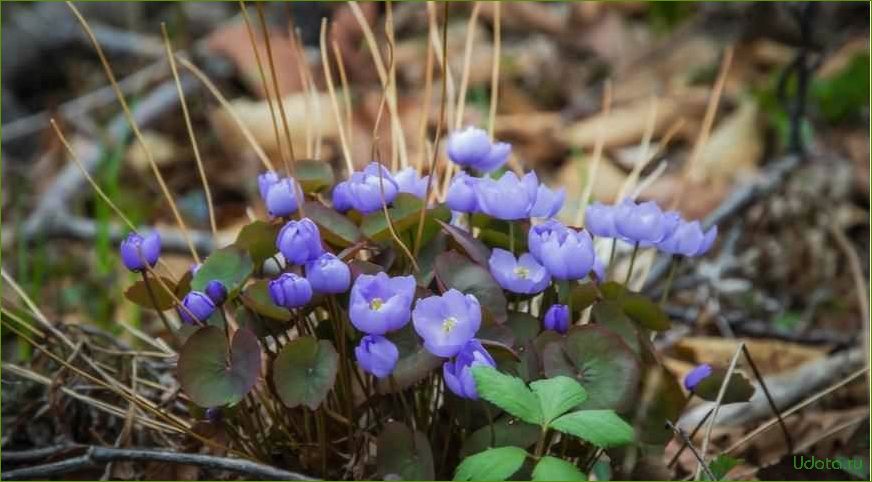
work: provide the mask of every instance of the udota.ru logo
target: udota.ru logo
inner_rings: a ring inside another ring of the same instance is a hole
[[[810,470],[829,470],[833,469],[838,470],[848,470],[863,471],[863,460],[860,458],[854,458],[840,457],[835,459],[827,458],[807,457],[803,455],[793,455],[793,468],[799,470],[799,469]]]

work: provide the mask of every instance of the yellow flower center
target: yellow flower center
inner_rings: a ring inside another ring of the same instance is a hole
[[[371,300],[370,305],[371,310],[376,311],[380,310],[384,303],[382,299],[380,298],[375,298]]]
[[[529,276],[529,271],[526,267],[518,266],[514,268],[514,273],[518,278],[525,279]]]
[[[453,330],[456,325],[458,321],[456,318],[452,317],[447,317],[449,318],[444,319],[442,324],[442,328],[445,333],[449,333]]]

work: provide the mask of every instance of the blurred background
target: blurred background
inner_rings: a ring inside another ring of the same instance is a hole
[[[782,3],[610,2],[546,3],[511,2],[501,5],[500,81],[495,135],[514,144],[515,162],[568,193],[562,219],[574,221],[590,163],[600,157],[592,198],[613,203],[628,177],[647,179],[635,194],[681,210],[686,216],[720,224],[720,241],[710,255],[679,270],[666,305],[677,326],[657,343],[674,366],[729,360],[739,339],[747,340],[765,375],[787,374],[798,367],[863,345],[869,338],[869,4],[864,2]],[[47,122],[55,117],[94,178],[136,224],[156,225],[163,231],[168,263],[179,274],[193,263],[140,147],[134,140],[94,50],[69,8],[59,3],[2,2],[2,266],[52,319],[118,334],[117,319],[153,333],[161,329],[154,317],[123,298],[132,277],[119,263],[116,247],[124,227],[81,176]],[[181,68],[182,82],[216,206],[219,235],[212,239],[204,195],[159,32],[165,22],[173,45],[207,73],[272,159],[280,157],[252,45],[237,3],[163,2],[87,2],[78,6],[93,28],[202,254],[233,240],[250,215],[265,218],[254,178],[262,167],[238,127],[202,83]],[[344,177],[337,125],[326,88],[319,38],[322,17],[330,19],[330,65],[337,90],[348,84],[351,155],[356,166],[368,163],[374,150],[390,158],[392,150],[389,120],[373,133],[383,89],[355,13],[344,3],[267,3],[263,8],[297,157],[320,157]],[[410,164],[424,160],[439,121],[441,73],[436,57],[432,84],[428,78],[428,5],[397,2],[390,7],[396,47],[387,50],[385,3],[360,3],[386,64],[392,57],[396,71],[398,118],[405,132]],[[448,8],[447,55],[455,90],[462,74],[467,31],[474,35],[463,124],[487,127],[492,71],[495,4],[483,1],[470,28],[471,4],[452,3]],[[868,391],[860,384],[842,389],[796,427],[796,434],[815,433],[868,413]],[[3,360],[24,363],[32,356],[30,347],[3,331]],[[653,260],[644,290],[656,297],[663,291],[664,260]],[[749,457],[765,458],[768,443],[762,439]],[[842,445],[867,428],[859,422],[859,431],[840,432]],[[439,26],[443,23],[443,4],[429,6]],[[723,430],[723,445],[743,433]],[[50,428],[47,433],[23,433],[19,437],[52,437]],[[255,41],[265,58],[265,45],[260,34]],[[4,445],[10,436],[4,416]],[[253,4],[248,9],[260,31]]]

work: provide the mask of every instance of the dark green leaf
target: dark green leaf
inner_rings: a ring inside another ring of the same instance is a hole
[[[397,479],[402,480],[431,480],[435,478],[434,466],[431,448],[427,438],[422,432],[413,432],[406,425],[399,422],[388,422],[378,438],[377,447],[376,462],[379,477],[385,480]]]
[[[395,199],[388,212],[394,228],[398,234],[412,228],[417,228],[420,218],[420,212],[424,202],[415,196],[407,193],[401,193]],[[374,241],[383,241],[391,239],[391,235],[387,220],[382,210],[365,215],[361,223],[361,231],[368,238]],[[436,220],[446,221],[450,219],[450,211],[442,205],[428,209],[425,215],[425,224],[434,225]],[[432,226],[429,232],[433,232]]]
[[[507,312],[507,319],[505,324],[512,332],[514,336],[514,346],[519,347],[525,345],[536,338],[540,331],[540,323],[538,319],[528,313],[513,311]]]
[[[551,427],[562,432],[581,438],[599,447],[608,448],[632,443],[634,436],[633,428],[611,410],[580,410],[562,416],[552,422]]]
[[[671,325],[669,317],[666,314],[658,305],[645,296],[640,294],[632,293],[625,296],[620,300],[624,313],[634,321],[643,327],[655,331],[666,331]]]
[[[248,253],[256,266],[260,266],[264,261],[277,253],[276,238],[280,229],[280,225],[258,220],[244,226],[240,231],[234,244]]]
[[[257,280],[246,287],[243,292],[241,299],[244,305],[256,313],[262,316],[277,320],[287,321],[291,321],[291,314],[289,310],[274,304],[269,294],[267,280]]]
[[[664,444],[674,437],[672,430],[665,426],[664,420],[676,421],[683,411],[688,399],[685,395],[679,382],[673,374],[661,365],[654,365],[647,368],[642,379],[640,393],[644,393],[647,403],[641,404],[636,411],[634,425],[638,427],[638,431],[640,442],[651,444]]]
[[[532,473],[534,481],[586,481],[588,477],[574,465],[568,462],[558,458],[550,456],[543,456],[536,465]]]
[[[165,289],[162,284],[152,277],[150,277],[148,282],[155,299],[156,306],[152,303],[148,288],[143,280],[139,280],[132,285],[125,291],[124,296],[133,303],[145,308],[163,311],[170,309],[176,304],[172,294]],[[161,277],[161,281],[170,289],[175,288],[173,283],[169,278]]]
[[[454,480],[505,480],[517,471],[523,464],[527,455],[526,450],[516,447],[509,446],[505,447],[494,448],[465,458],[457,468],[455,473]]]
[[[437,220],[443,230],[451,237],[455,244],[459,246],[473,261],[485,267],[489,266],[489,261],[491,253],[489,248],[476,238],[469,232],[463,229],[441,221]]]
[[[740,403],[749,401],[755,392],[755,388],[745,376],[740,373],[734,371],[727,386],[724,396],[722,400],[722,404]],[[722,368],[715,368],[710,376],[701,381],[697,386],[693,393],[706,400],[716,401],[720,388],[726,377],[726,370]]]
[[[468,258],[454,251],[448,251],[439,255],[435,262],[437,278],[448,288],[454,288],[466,294],[471,294],[477,298],[484,311],[488,313],[499,323],[505,322],[507,315],[506,309],[507,301],[503,291],[488,270],[473,262]]]
[[[477,430],[465,439],[460,452],[460,457],[465,457],[493,447],[514,446],[526,448],[532,445],[537,441],[541,431],[540,427],[518,420],[513,417],[504,416],[494,422],[493,426],[487,425]],[[494,445],[491,447],[491,429],[493,429],[493,435]]]
[[[229,353],[224,331],[216,327],[204,327],[188,337],[180,352],[178,366],[179,383],[184,391],[193,402],[202,407],[213,407],[233,404],[239,402],[255,384],[260,373],[261,353],[260,346],[255,335],[248,330],[240,329],[234,334]]]
[[[542,410],[543,419],[543,423],[547,424],[558,417],[586,400],[587,396],[585,391],[582,387],[575,379],[565,376],[557,376],[552,378],[535,381],[530,384],[530,387],[537,396]]]
[[[623,296],[628,290],[621,284],[615,281],[610,281],[599,285],[600,292],[602,293],[604,298],[610,300],[616,300]]]
[[[575,378],[586,391],[588,398],[579,408],[592,409],[608,408],[617,410],[627,408],[636,392],[640,368],[638,359],[620,338],[602,327],[591,325],[584,325],[571,328],[562,344],[552,343],[545,346],[542,355],[545,375],[549,377],[564,375]]]
[[[571,290],[572,311],[582,311],[592,305],[596,300],[599,294],[598,293],[597,288],[591,281],[573,286]]]
[[[297,181],[300,183],[301,187],[305,193],[309,193],[318,192],[334,184],[334,174],[332,168],[329,163],[319,160],[306,160],[297,160],[294,167]]]
[[[334,385],[338,366],[338,356],[332,344],[325,340],[317,340],[311,337],[304,337],[292,341],[283,348],[273,363],[272,377],[275,388],[282,402],[289,408],[293,408],[302,404],[313,410],[317,409]]]
[[[230,297],[241,288],[243,283],[253,271],[253,263],[249,253],[233,245],[212,252],[204,262],[193,278],[191,284],[192,289],[196,291],[203,291],[207,283],[214,280],[222,281]]]
[[[597,303],[593,306],[592,313],[593,319],[599,324],[607,328],[611,331],[619,335],[630,348],[638,355],[641,353],[637,327],[623,311],[619,301],[613,300],[605,300]]]
[[[424,287],[429,286],[435,275],[435,262],[439,254],[446,251],[447,242],[445,233],[438,233],[422,246],[416,259],[418,265],[420,270],[414,274],[418,285]]]
[[[472,368],[477,390],[480,397],[498,406],[513,416],[532,424],[541,424],[543,419],[542,412],[538,398],[526,385],[521,379],[503,374],[491,367],[480,365]]]
[[[361,236],[359,228],[350,220],[345,216],[318,202],[310,201],[305,203],[305,214],[310,219],[318,226],[321,235],[324,241],[334,246],[343,248],[354,244],[360,240]]]

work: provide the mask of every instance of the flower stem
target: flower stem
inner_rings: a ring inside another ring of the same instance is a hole
[[[681,259],[677,255],[673,255],[670,262],[670,267],[664,290],[661,297],[659,304],[662,308],[664,306],[669,294],[674,278],[676,271]]]
[[[490,443],[489,447],[492,448],[496,446],[494,421],[488,402],[484,402],[483,404],[490,430]]]
[[[514,256],[515,254],[515,244],[514,227],[514,223],[510,221],[509,222],[509,243],[510,251]]]
[[[609,279],[612,272],[616,250],[616,246],[617,238],[612,238],[609,259],[605,278],[607,279],[605,281]]]
[[[625,278],[624,284],[625,288],[628,284],[631,278],[637,255],[638,254],[639,244],[637,241],[634,245],[633,251],[631,256],[630,265]]]
[[[535,448],[534,457],[538,460],[543,454],[545,447],[546,438],[548,431],[547,427],[543,426],[541,429],[540,435]]]
[[[178,335],[162,310],[158,306],[154,292],[148,280],[146,272],[142,271],[141,273],[150,301],[157,312],[162,322],[169,333],[178,341]]]

